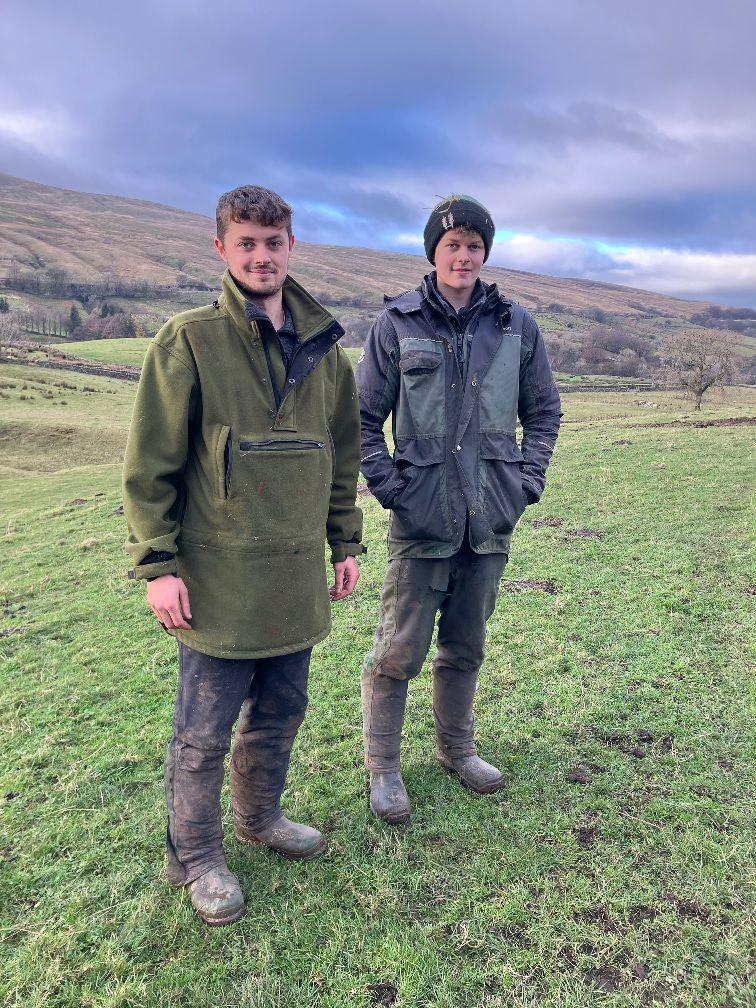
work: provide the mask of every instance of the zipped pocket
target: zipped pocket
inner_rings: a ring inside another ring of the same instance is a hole
[[[227,498],[230,491],[233,460],[233,445],[232,432],[230,431],[225,444],[224,455],[224,488],[225,492],[224,496]]]
[[[223,425],[220,429],[216,450],[216,465],[217,493],[218,497],[223,500],[227,499],[229,493],[233,454],[233,440],[230,426]]]
[[[325,444],[314,440],[298,439],[289,439],[285,440],[243,441],[239,441],[239,450],[243,452],[264,451],[273,451],[278,450],[282,451],[302,449],[325,449]]]

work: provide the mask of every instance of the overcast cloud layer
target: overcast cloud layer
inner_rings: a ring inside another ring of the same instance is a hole
[[[209,3],[205,0],[157,0],[117,6],[109,3],[5,0],[0,21],[0,170],[55,185],[145,198],[212,215],[218,193],[243,182],[259,182],[280,191],[295,206],[295,231],[304,240],[419,251],[423,222],[438,197],[450,192],[473,192],[490,207],[498,229],[492,262],[537,272],[588,277],[686,296],[756,306],[756,4],[751,1],[653,0],[629,4],[606,0],[490,0],[462,5],[442,0],[391,0],[369,5],[347,0]]]

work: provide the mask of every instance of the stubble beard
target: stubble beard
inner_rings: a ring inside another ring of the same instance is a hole
[[[243,279],[237,278],[238,281],[247,292],[257,298],[266,298],[274,296],[282,289],[285,278],[285,276],[279,280],[278,276],[272,273],[267,281],[262,281],[244,273]]]

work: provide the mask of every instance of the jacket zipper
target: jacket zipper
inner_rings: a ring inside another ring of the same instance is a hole
[[[288,439],[284,440],[239,441],[239,450],[244,452],[257,451],[303,449],[321,449],[325,448],[325,443],[312,440],[302,439]]]

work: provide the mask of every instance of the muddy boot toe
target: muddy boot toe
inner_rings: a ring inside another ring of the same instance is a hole
[[[397,772],[370,771],[370,809],[377,817],[390,824],[406,823],[410,819],[411,809],[408,795],[401,774]]]
[[[187,886],[192,907],[205,923],[211,926],[227,925],[238,920],[244,915],[246,909],[244,899],[237,877],[224,865],[212,869]]]
[[[476,755],[471,755],[454,758],[447,756],[438,755],[439,764],[447,770],[456,775],[464,786],[478,794],[489,794],[501,790],[504,786],[504,777],[500,770],[494,766],[486,762]]]
[[[257,832],[253,832],[237,822],[234,827],[236,838],[243,843],[259,843],[267,846],[284,857],[295,860],[310,860],[323,854],[327,849],[327,840],[316,828],[293,822],[282,815],[270,825]]]

